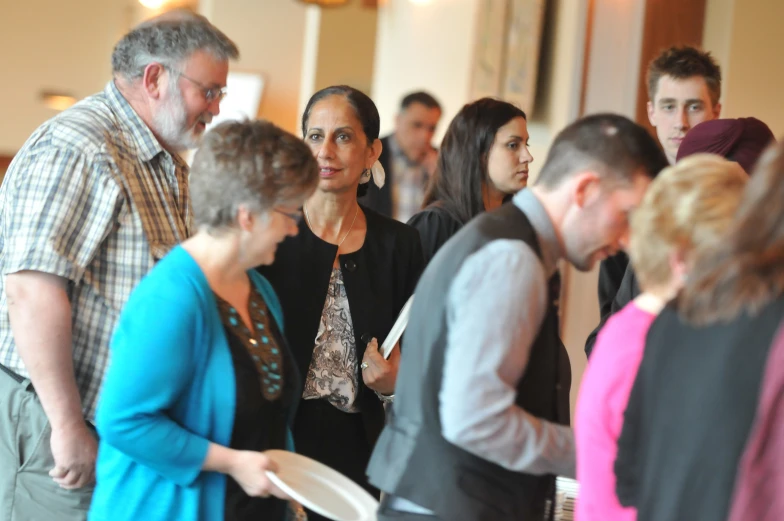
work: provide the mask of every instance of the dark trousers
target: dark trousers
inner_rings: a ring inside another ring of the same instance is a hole
[[[368,441],[361,413],[344,413],[322,398],[314,400],[302,400],[299,405],[293,431],[296,452],[320,462],[336,470],[366,489],[373,497],[378,498],[381,493],[367,481],[366,470],[372,449]],[[309,521],[326,521],[326,518],[309,510],[307,512]]]

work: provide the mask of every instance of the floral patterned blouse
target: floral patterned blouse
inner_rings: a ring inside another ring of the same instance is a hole
[[[349,413],[360,412],[356,400],[359,389],[359,361],[348,300],[341,270],[333,267],[330,278],[326,299],[321,317],[312,360],[306,378],[303,395],[304,399],[325,399],[340,410]]]

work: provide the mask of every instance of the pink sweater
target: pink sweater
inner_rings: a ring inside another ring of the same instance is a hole
[[[639,308],[632,301],[610,318],[600,332],[583,378],[577,402],[575,418],[575,431],[577,470],[577,478],[580,484],[580,491],[575,513],[577,521],[635,521],[636,509],[622,507],[619,503],[615,491],[614,464],[617,452],[617,443],[623,423],[623,416],[628,400],[643,354],[647,332],[655,316]]]

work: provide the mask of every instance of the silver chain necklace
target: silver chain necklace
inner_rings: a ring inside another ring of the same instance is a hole
[[[358,203],[350,226],[343,238],[337,245],[339,251],[341,246],[348,236],[353,228],[355,222],[358,214],[359,206]],[[308,214],[306,206],[303,205],[303,209],[306,221],[306,223],[311,230],[314,234],[318,235],[313,228],[311,224],[311,221]]]

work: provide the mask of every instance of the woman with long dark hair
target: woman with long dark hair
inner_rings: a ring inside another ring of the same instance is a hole
[[[437,169],[431,181],[423,203],[423,210],[412,217],[408,223],[419,231],[426,261],[430,260],[444,243],[472,218],[484,211],[492,210],[500,206],[506,198],[525,187],[528,179],[528,165],[534,160],[528,149],[528,135],[526,115],[523,111],[510,103],[490,98],[483,98],[464,106],[450,124],[440,148]]]

